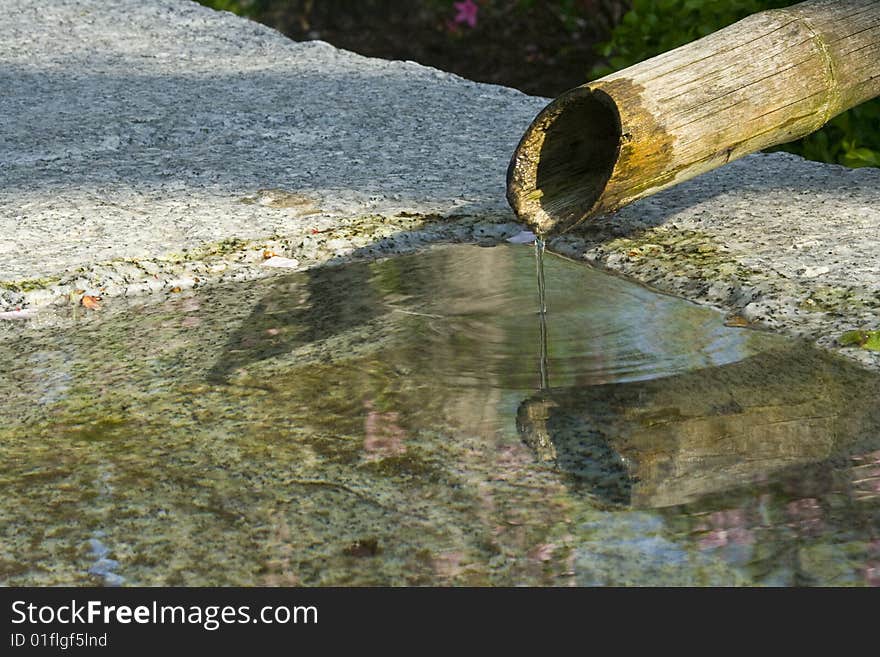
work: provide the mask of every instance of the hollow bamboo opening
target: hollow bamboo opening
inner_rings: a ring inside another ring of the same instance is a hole
[[[545,218],[559,224],[572,225],[589,214],[602,194],[613,172],[618,157],[621,138],[620,116],[614,101],[602,91],[582,87],[572,90],[546,108],[523,137],[508,171],[508,197],[520,216],[529,216],[533,226],[539,228]]]

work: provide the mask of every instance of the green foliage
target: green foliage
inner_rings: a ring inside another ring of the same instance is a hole
[[[709,34],[758,11],[792,5],[790,0],[633,0],[630,9],[614,29],[610,40],[598,47],[598,52],[606,58],[607,64],[598,66],[590,73],[593,79],[621,69]],[[851,167],[880,166],[880,100],[874,100],[838,116],[817,132],[803,139],[776,148],[799,154],[809,159],[846,165]]]
[[[821,130],[806,137],[798,142],[786,146],[786,150],[798,153],[809,159],[827,162],[834,162],[853,167],[869,166],[880,167],[880,101],[875,100],[859,106],[834,118]]]

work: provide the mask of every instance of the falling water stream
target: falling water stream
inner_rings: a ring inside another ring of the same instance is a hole
[[[539,236],[535,238],[535,254],[538,297],[538,311],[540,330],[539,364],[540,376],[540,386],[541,390],[547,389],[549,385],[548,376],[547,323],[546,312],[547,314],[544,263],[545,240]]]
[[[880,581],[880,390],[877,376],[801,342],[725,325],[723,315],[538,250],[539,313],[535,322],[535,251],[509,244],[487,248],[454,244],[375,262],[326,267],[254,282],[173,293],[163,300],[122,301],[76,317],[63,329],[0,326],[0,583],[11,585],[250,585],[871,584]]]

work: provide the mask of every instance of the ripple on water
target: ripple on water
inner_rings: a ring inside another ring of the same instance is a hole
[[[689,370],[722,365],[741,360],[781,343],[776,336],[724,326],[724,318],[716,311],[646,289],[625,280],[548,253],[545,258],[548,382],[550,386],[591,385],[659,378]],[[389,269],[406,271],[407,295],[396,307],[413,318],[403,330],[417,332],[426,353],[448,351],[447,357],[433,361],[433,370],[449,384],[527,390],[540,385],[541,333],[533,251],[529,247],[507,246],[488,248],[458,246],[395,259],[377,266],[373,281],[380,286]]]

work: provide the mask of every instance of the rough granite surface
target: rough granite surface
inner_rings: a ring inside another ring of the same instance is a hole
[[[477,217],[495,222],[513,219],[503,197],[505,162],[523,130],[545,101],[499,86],[481,85],[418,64],[365,58],[319,42],[297,43],[260,24],[182,0],[9,0],[0,29],[0,280],[8,285],[0,310],[33,306],[58,294],[35,294],[56,283],[81,278],[78,287],[113,295],[152,284],[155,268],[167,279],[210,278],[212,272],[201,267],[205,252],[214,257],[213,267],[223,267],[273,237],[289,250],[307,242],[293,257],[310,261],[350,253],[352,232],[392,234],[418,226],[433,215]],[[144,260],[149,261],[146,274],[137,272]]]
[[[303,268],[330,260],[380,256],[440,240],[500,241],[520,230],[504,198],[506,165],[519,137],[547,100],[498,86],[479,84],[410,62],[369,59],[318,42],[296,43],[265,26],[183,0],[6,0],[0,38],[0,318],[39,322],[57,308],[81,302],[83,294],[105,297],[160,293],[220,280],[247,279],[277,271],[265,264]],[[776,154],[751,156],[641,202],[550,242],[551,249],[623,273],[656,288],[728,310],[733,320],[809,337],[832,350],[844,330],[880,328],[880,169],[851,170]],[[871,367],[880,367],[878,353],[850,347],[839,351]]]

